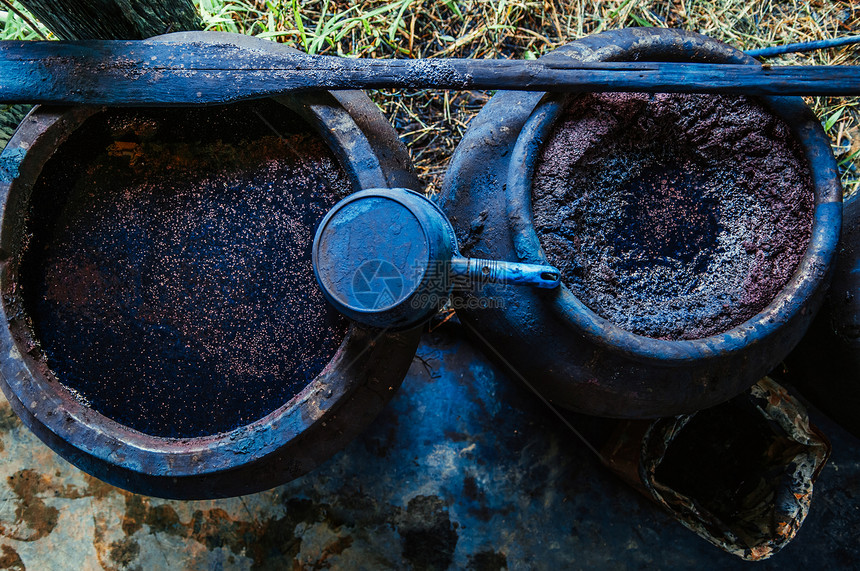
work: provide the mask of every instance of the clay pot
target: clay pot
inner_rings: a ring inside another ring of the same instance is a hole
[[[688,413],[723,402],[745,390],[780,362],[801,337],[821,303],[831,268],[841,221],[841,188],[829,143],[814,114],[797,98],[758,98],[759,102],[782,121],[802,148],[814,189],[814,209],[810,240],[793,275],[767,306],[739,325],[706,337],[691,339],[656,339],[625,330],[591,310],[564,285],[555,291],[525,291],[486,286],[481,292],[463,294],[458,315],[484,345],[519,375],[555,403],[582,413],[621,418],[647,418]],[[503,91],[495,96],[473,121],[452,159],[440,203],[452,221],[464,255],[533,263],[548,263],[533,220],[531,185],[535,162],[567,100],[561,95]],[[630,29],[602,33],[570,44],[544,57],[551,60],[613,61],[638,60],[756,64],[753,60],[731,47],[698,34],[666,29]],[[498,309],[470,310],[469,296],[484,296],[502,301]]]
[[[860,407],[860,194],[855,193],[844,203],[844,219],[832,284],[822,310],[799,345],[785,361],[789,380],[799,388],[803,394],[855,436],[860,437],[860,419],[857,412]]]
[[[0,331],[0,387],[23,422],[58,454],[98,478],[134,492],[179,499],[226,497],[267,489],[304,474],[334,454],[374,418],[399,386],[414,356],[420,331],[382,332],[347,322],[328,309],[314,282],[310,264],[310,239],[325,210],[343,196],[324,196],[323,187],[351,193],[366,188],[401,186],[419,188],[403,145],[373,103],[360,92],[324,92],[209,109],[108,110],[92,108],[38,107],[26,118],[0,157],[4,176],[0,181],[3,314],[5,326]],[[169,41],[221,41],[275,49],[275,45],[248,37],[191,33],[166,36]],[[118,257],[101,259],[85,271],[74,261],[87,254],[87,243],[109,244]],[[287,357],[306,375],[287,387],[268,372]],[[319,147],[330,169],[305,173]],[[210,370],[207,359],[220,352],[234,360],[235,372],[222,362]],[[208,251],[217,240],[236,234],[237,247]],[[246,319],[238,310],[249,296],[260,302]],[[285,305],[279,287],[308,274],[285,294],[296,298]],[[58,266],[57,240],[63,240],[70,262]],[[95,360],[71,367],[76,347]],[[304,264],[296,276],[281,250]],[[141,301],[116,284],[136,283]],[[274,216],[286,208],[298,218],[280,222]],[[241,212],[247,225],[225,220],[231,212]],[[97,181],[89,195],[77,180]],[[35,243],[50,247],[45,255],[32,251]],[[175,218],[151,221],[167,209]],[[88,237],[82,228],[93,228],[105,234]],[[84,206],[64,204],[72,193]],[[81,370],[90,371],[90,378],[74,378]],[[188,302],[196,287],[205,293]],[[161,271],[164,283],[150,283]],[[265,207],[270,198],[282,209]],[[319,362],[303,362],[306,352]],[[291,188],[278,177],[290,175]],[[289,237],[305,240],[299,248]],[[191,213],[181,222],[185,204]],[[260,240],[242,234],[259,232]],[[255,170],[243,173],[246,161]]]

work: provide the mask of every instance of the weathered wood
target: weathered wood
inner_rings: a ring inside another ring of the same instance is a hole
[[[321,89],[409,88],[469,89],[513,89],[537,91],[616,91],[735,93],[758,95],[860,95],[860,66],[775,66],[634,62],[585,63],[572,60],[551,62],[499,60],[424,59],[413,60],[355,59],[258,50],[222,43],[179,43],[90,41],[86,42],[0,42],[0,102],[74,103],[133,106],[152,105],[218,104],[291,92]]]
[[[19,0],[34,16],[60,39],[69,40],[108,39],[142,39],[173,31],[202,30],[202,24],[191,0]]]

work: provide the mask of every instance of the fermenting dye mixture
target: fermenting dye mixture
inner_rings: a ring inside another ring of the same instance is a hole
[[[84,404],[125,425],[153,436],[192,437],[222,432],[253,422],[285,404],[319,374],[335,353],[348,330],[345,319],[328,307],[313,279],[310,248],[315,227],[328,208],[352,190],[346,174],[321,138],[299,117],[276,102],[262,101],[220,108],[105,111],[90,118],[49,160],[35,186],[28,219],[29,243],[20,269],[24,300],[47,363],[58,379]]]
[[[807,161],[786,125],[752,98],[705,95],[607,93],[573,98],[541,151],[532,186],[535,225],[548,260],[562,271],[563,281],[589,309],[629,331],[660,339],[695,339],[717,334],[739,325],[766,307],[791,278],[807,246],[811,231],[814,196]]]

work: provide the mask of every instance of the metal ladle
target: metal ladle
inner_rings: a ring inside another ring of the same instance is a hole
[[[327,299],[340,311],[351,319],[374,327],[407,328],[426,320],[446,303],[454,286],[494,283],[554,288],[560,284],[560,271],[552,266],[466,258],[460,254],[454,230],[444,213],[431,201],[417,192],[401,188],[364,190],[348,196],[333,207],[319,225],[314,241],[312,254],[314,274]]]

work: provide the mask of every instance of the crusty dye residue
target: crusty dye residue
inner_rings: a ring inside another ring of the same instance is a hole
[[[654,338],[691,339],[713,335],[739,325],[766,307],[793,275],[809,241],[814,197],[807,163],[785,124],[752,99],[704,95],[593,94],[576,98],[565,111],[541,153],[532,185],[535,225],[548,259],[562,271],[564,282],[589,308],[625,329]]]
[[[327,365],[346,333],[346,321],[327,306],[312,276],[310,248],[315,226],[331,205],[351,190],[345,173],[319,136],[293,113],[273,102],[253,102],[227,108],[112,111],[98,114],[76,131],[45,167],[34,189],[29,225],[32,236],[22,267],[25,303],[50,368],[81,401],[105,415],[146,434],[173,437],[193,437],[230,430],[258,419],[289,401]]]

